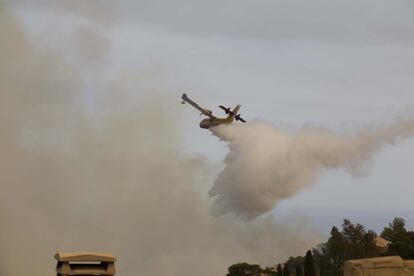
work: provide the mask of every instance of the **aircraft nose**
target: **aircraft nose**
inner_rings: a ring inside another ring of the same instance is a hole
[[[200,128],[208,129],[210,126],[210,124],[208,120],[204,120],[200,122]]]

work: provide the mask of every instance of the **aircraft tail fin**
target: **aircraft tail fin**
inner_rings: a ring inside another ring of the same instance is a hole
[[[239,110],[241,106],[242,105],[237,105],[233,110],[229,112],[228,118],[235,119]]]

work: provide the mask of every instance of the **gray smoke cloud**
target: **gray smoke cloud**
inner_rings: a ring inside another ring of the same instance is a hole
[[[265,123],[254,123],[243,126],[230,125],[217,127],[212,132],[223,140],[228,142],[229,152],[225,160],[225,166],[223,170],[218,176],[209,192],[210,197],[215,197],[213,212],[217,215],[231,212],[240,217],[250,220],[270,211],[282,200],[293,196],[302,190],[311,186],[323,170],[336,169],[343,169],[353,176],[361,176],[366,174],[373,157],[383,146],[397,143],[414,135],[414,119],[408,115],[397,118],[389,125],[377,125],[363,128],[347,133],[339,134],[329,130],[315,127],[306,127],[296,132],[287,132]]]
[[[119,257],[118,267],[119,275],[224,275],[227,266],[237,261],[245,261],[269,264],[303,252],[318,241],[319,237],[308,231],[304,225],[294,227],[277,223],[268,217],[248,223],[230,216],[215,217],[210,215],[211,200],[200,193],[198,187],[209,185],[215,176],[208,160],[203,157],[183,156],[178,149],[179,132],[170,112],[171,104],[159,84],[152,86],[145,75],[128,83],[126,76],[115,77],[108,89],[95,94],[92,108],[85,103],[85,80],[83,62],[70,63],[51,47],[45,48],[29,37],[23,25],[11,11],[0,5],[0,33],[4,39],[0,40],[0,204],[0,274],[9,276],[32,275],[54,275],[53,254],[58,251],[98,251],[111,252]],[[93,47],[99,47],[101,39],[96,39]],[[77,41],[82,40],[84,35],[76,36]]]

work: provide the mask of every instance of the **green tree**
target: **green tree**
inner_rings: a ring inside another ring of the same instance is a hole
[[[319,250],[317,250],[318,254],[315,254],[317,258],[316,264],[321,276],[334,276],[343,274],[343,265],[344,261],[351,259],[374,257],[379,255],[380,253],[375,245],[375,240],[376,234],[371,230],[367,230],[360,224],[354,224],[350,222],[350,220],[345,219],[342,225],[342,232],[335,226],[332,228],[330,237],[326,243],[321,246]]]
[[[242,276],[260,272],[264,272],[269,275],[286,276],[294,275],[301,276],[312,276],[316,275],[323,276],[334,276],[343,275],[343,265],[346,260],[354,259],[375,257],[384,254],[377,247],[375,243],[377,235],[373,230],[366,230],[364,226],[358,223],[354,224],[350,220],[344,219],[341,231],[335,225],[332,229],[328,241],[319,245],[306,253],[306,257],[290,257],[283,267],[278,264],[276,272],[269,268],[262,270],[259,265],[250,265],[246,263],[237,264],[229,267],[227,276]],[[405,227],[405,221],[401,218],[396,218],[382,231],[381,236],[391,242],[386,253],[388,255],[398,255],[405,259],[414,259],[414,231],[408,231]]]
[[[400,256],[404,259],[414,259],[414,232],[410,231],[408,231],[404,233],[399,233],[395,235],[389,246],[387,251],[387,255],[398,255]]]
[[[304,272],[302,266],[295,266],[295,276],[304,276]]]
[[[250,274],[255,273],[261,272],[261,269],[259,265],[255,264],[251,265],[252,264],[242,263],[238,263],[229,267],[228,270],[227,276],[245,276]]]
[[[326,244],[321,244],[318,249],[313,249],[313,255],[314,263],[319,273],[319,276],[336,276],[341,275],[337,267],[334,265],[333,260],[328,257],[326,253],[326,249],[325,248]]]
[[[284,265],[283,272],[283,276],[290,276],[290,271],[288,266],[287,263]]]
[[[388,255],[398,255],[405,259],[414,259],[414,231],[408,231],[405,227],[405,220],[397,217],[393,219],[392,223],[389,223],[388,227],[385,227],[380,236],[384,238],[391,242],[386,253]]]
[[[338,229],[338,228],[334,226],[331,231],[331,235],[327,242],[324,246],[322,250],[322,255],[326,260],[323,262],[326,263],[326,261],[332,265],[330,269],[334,272],[340,273],[340,269],[345,258],[345,239],[342,233]]]
[[[360,223],[355,224],[351,223],[350,220],[345,219],[342,228],[343,228],[342,233],[344,237],[344,241],[345,259],[353,259],[373,257],[380,255],[375,244],[375,240],[376,234],[371,230],[366,231],[363,225],[359,224]]]
[[[389,241],[390,241],[394,240],[395,236],[399,234],[403,234],[407,232],[406,228],[405,227],[405,220],[402,218],[397,217],[393,219],[392,223],[389,223],[388,227],[385,227],[381,234],[381,237]]]
[[[298,257],[290,257],[288,261],[287,260],[286,265],[289,269],[290,270],[295,271],[295,275],[298,276],[303,276],[304,257],[300,256],[296,256]]]
[[[277,276],[283,276],[283,272],[280,262],[277,267]]]
[[[276,276],[278,275],[276,270],[275,272],[273,267],[267,267],[263,270],[262,271],[263,273],[268,276]]]
[[[304,276],[314,276],[316,275],[315,271],[315,267],[313,258],[311,250],[308,250],[305,257],[304,270]]]

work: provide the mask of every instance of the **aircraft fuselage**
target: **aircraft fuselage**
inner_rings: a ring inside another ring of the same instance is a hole
[[[207,129],[211,128],[209,127],[214,127],[223,124],[230,124],[234,120],[230,118],[218,118],[214,119],[206,118],[208,119],[203,119],[200,123],[200,128]]]
[[[188,103],[189,104],[201,112],[202,113],[199,115],[204,115],[210,118],[205,119],[200,122],[200,128],[206,129],[223,124],[229,124],[233,122],[234,120],[243,122],[247,122],[239,116],[241,115],[237,113],[241,106],[237,105],[233,110],[230,109],[220,105],[219,107],[225,111],[225,112],[228,116],[225,118],[219,118],[213,115],[211,110],[202,107],[193,101],[184,93],[182,96],[182,104]]]

